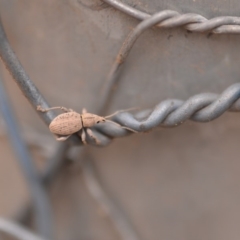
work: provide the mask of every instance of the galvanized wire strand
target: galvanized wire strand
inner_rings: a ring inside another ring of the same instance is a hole
[[[112,138],[128,136],[132,132],[123,128],[123,126],[127,127],[135,131],[140,132],[148,131],[158,126],[165,127],[176,127],[188,120],[199,122],[209,122],[221,116],[225,111],[236,112],[240,112],[240,83],[236,83],[227,88],[222,94],[206,93],[198,94],[191,97],[185,101],[177,99],[168,99],[161,102],[152,109],[143,110],[135,114],[128,112],[123,112],[119,113],[112,118],[113,123],[109,122],[102,123],[94,126],[93,131],[97,137],[101,146],[105,146],[109,144]],[[89,144],[95,145],[94,141],[89,141]]]
[[[19,87],[22,92],[34,109],[39,115],[48,127],[50,123],[56,116],[55,112],[51,111],[45,112],[37,111],[37,107],[40,106],[45,109],[45,108],[49,108],[49,105],[28,75],[22,66],[20,62],[12,49],[11,45],[10,45],[4,30],[0,19],[0,57],[11,75]],[[68,139],[74,143],[79,142],[81,145],[80,139],[75,135]]]
[[[168,10],[166,11],[157,13],[138,24],[130,33],[127,37],[122,45],[112,66],[109,73],[104,85],[105,87],[106,85],[103,96],[108,96],[107,97],[107,100],[103,97],[103,102],[106,103],[111,101],[112,95],[109,96],[106,92],[112,93],[114,92],[114,88],[118,84],[121,67],[129,54],[134,44],[140,35],[147,29],[156,24],[176,15],[175,11]],[[101,104],[106,107],[101,109],[101,112],[106,112],[107,104]]]
[[[14,53],[8,41],[1,22],[0,23],[0,56],[3,62],[23,93],[29,101],[36,111],[38,104],[44,108],[50,107],[29,77]],[[67,150],[68,150],[70,145],[65,143],[61,143],[57,149],[53,157],[49,162],[49,165],[40,177],[43,183],[47,185],[51,182],[59,168],[59,167],[65,159]],[[25,204],[22,208],[15,216],[14,218],[23,223],[28,217],[31,212],[32,207],[30,202]],[[45,113],[37,112],[48,126],[52,119],[56,116],[53,111]],[[104,146],[110,143],[110,137],[106,136],[101,133],[95,131],[96,136]],[[105,99],[108,100],[109,91],[105,91]],[[88,140],[93,146],[95,143],[89,137]],[[45,223],[50,227],[51,225],[46,220]],[[42,197],[39,197],[38,200],[41,201]],[[43,215],[45,211],[41,211],[42,215]],[[80,145],[82,143],[78,141]],[[34,184],[35,181],[31,182]],[[38,214],[36,217],[39,218]],[[76,142],[76,139],[73,140]],[[105,104],[103,101],[103,105]]]
[[[140,239],[133,227],[128,220],[122,209],[121,209],[107,192],[104,186],[100,182],[99,178],[97,177],[97,173],[93,161],[88,154],[81,163],[83,174],[84,180],[89,192],[101,207],[112,222],[113,225],[121,237],[122,240],[138,240]]]
[[[151,16],[151,15],[142,11],[136,9],[118,0],[101,0],[104,2],[121,11],[131,16],[140,20],[144,20],[149,17]]]
[[[95,127],[97,130],[113,138],[116,137],[122,137],[131,133],[127,130],[121,127],[125,126],[139,132],[148,131],[155,127],[161,126],[162,127],[173,127],[178,126],[188,120],[199,122],[209,122],[221,116],[225,111],[240,112],[240,83],[236,83],[227,88],[223,93],[219,95],[211,93],[204,93],[195,95],[184,101],[176,99],[171,99],[163,101],[158,104],[152,109],[143,110],[136,114],[133,114],[129,112],[122,112],[113,117],[114,121],[120,124],[119,126],[109,123],[100,124]]]
[[[49,106],[48,104],[35,85],[31,80],[27,74],[16,56],[11,47],[9,43],[1,22],[0,20],[0,56],[4,64],[23,93],[35,110],[36,110],[39,105],[43,107],[44,108],[48,108]],[[37,112],[41,117],[47,125],[51,122],[51,120],[55,117],[54,112],[50,111],[52,112],[43,113],[41,112]]]
[[[43,120],[48,127],[49,123],[57,116],[54,111],[43,112],[37,111],[37,107],[40,106],[45,109],[50,107],[35,85],[29,77],[16,56],[11,47],[9,43],[3,27],[0,20],[0,56],[4,64],[23,93],[27,99]],[[82,145],[80,138],[76,134],[70,137],[68,141],[72,143]],[[107,136],[103,136],[99,133],[95,133],[101,141],[106,143],[110,141]],[[108,99],[109,91],[105,91],[104,99]]]
[[[175,99],[163,101],[155,107],[153,111],[149,110],[137,114],[142,116],[145,120],[136,119],[138,118],[130,113],[120,113],[111,119],[121,124],[119,126],[107,123],[94,127],[100,132],[110,137],[121,137],[129,134],[129,131],[121,127],[121,125],[132,129],[135,131],[140,132],[147,131],[159,125],[166,127],[179,125],[189,118],[192,120],[202,122],[210,121],[220,116],[224,112],[228,110],[233,111],[239,111],[239,103],[233,104],[239,98],[240,84],[236,83],[225,90],[220,97],[218,95],[209,93],[205,94],[201,94],[191,97],[187,102]],[[106,83],[107,87],[107,91],[111,92],[110,89],[112,89],[118,84],[121,67],[125,61],[138,37],[148,28],[155,25],[167,27],[175,27],[197,19],[200,22],[204,20],[202,16],[195,14],[189,14],[181,15],[175,11],[166,10],[147,17],[141,16],[144,20],[133,29],[127,37],[120,49],[108,76]],[[209,29],[223,23],[223,18],[215,18],[208,22],[208,25],[198,25],[198,29]],[[117,1],[103,0],[108,3],[114,3],[115,7],[126,10],[130,14],[134,13],[136,17],[138,12],[135,13],[132,8]],[[228,16],[224,21],[231,21],[234,23],[238,23],[237,19]],[[196,27],[196,25],[191,25],[191,27]]]
[[[33,204],[36,215],[36,219],[37,229],[40,235],[49,239],[51,239],[52,235],[52,220],[50,206],[49,201],[44,188],[40,180],[35,166],[33,161],[21,136],[17,122],[16,122],[8,100],[6,94],[6,89],[5,91],[1,78],[0,81],[0,111],[5,121],[8,133],[9,138],[11,142],[17,158],[22,169],[25,177],[29,186],[30,192],[32,196]]]
[[[21,226],[20,225],[8,220],[1,218],[0,219],[0,231],[6,233],[11,236],[15,237],[16,239],[23,240],[44,240],[44,239],[38,236],[26,229]],[[45,240],[47,240],[46,238]]]
[[[178,12],[170,10],[165,10],[149,16],[150,17],[145,17],[143,21],[138,24],[130,33],[125,40],[120,49],[111,68],[105,83],[104,85],[105,87],[103,96],[107,96],[107,99],[103,97],[103,102],[107,103],[111,102],[113,92],[117,85],[119,80],[119,76],[121,72],[122,67],[132,48],[134,44],[140,35],[147,29],[157,24],[162,27],[175,27],[184,25],[186,27],[190,30],[199,31],[208,31],[217,27],[225,23],[240,24],[240,18],[234,17],[219,17],[209,20],[207,24],[204,22],[205,18],[200,15],[191,13],[187,14],[180,15]],[[107,104],[102,105],[106,108],[102,108],[101,112],[106,112]],[[110,92],[110,96],[105,93]],[[116,1],[113,2],[116,4]],[[119,6],[123,6],[122,4]],[[198,24],[194,23],[198,22]]]
[[[190,13],[185,14],[181,14],[175,11],[175,16],[172,16],[167,20],[162,23],[157,24],[158,27],[170,28],[177,27],[183,27],[188,30],[194,32],[211,32],[217,34],[240,34],[240,17],[228,16],[224,16],[208,19],[198,14]],[[101,0],[119,10],[131,16],[140,20],[144,20],[152,16],[151,15],[142,11],[136,9],[118,0]],[[169,11],[170,10],[165,10],[161,12]]]

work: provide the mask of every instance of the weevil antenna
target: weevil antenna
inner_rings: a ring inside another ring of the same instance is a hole
[[[126,109],[120,110],[119,110],[110,115],[103,117],[107,119],[108,118],[110,118],[118,114],[119,113],[128,111],[132,111],[140,108],[136,107],[135,107],[133,108]]]
[[[125,129],[135,133],[137,133],[139,132],[132,129],[121,125],[115,122],[110,120],[106,120],[106,122],[109,122],[117,126]]]

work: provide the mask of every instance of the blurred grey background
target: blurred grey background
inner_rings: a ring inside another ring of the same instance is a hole
[[[88,152],[97,166],[100,178],[108,190],[127,215],[134,228],[142,240],[156,240],[160,239],[173,240],[238,240],[240,235],[240,180],[239,144],[240,140],[240,116],[236,113],[227,113],[216,120],[206,124],[188,122],[179,127],[171,129],[156,129],[148,133],[134,135],[116,140],[106,148],[96,148],[88,146]],[[52,106],[64,106],[80,111],[84,106],[92,113],[99,108],[98,91],[102,86],[118,51],[126,36],[138,21],[96,0],[38,0],[32,1],[0,0],[0,13],[4,27],[12,47],[31,78]],[[122,74],[120,84],[110,105],[109,113],[121,109],[133,107],[149,108],[168,98],[186,99],[195,94],[203,92],[221,93],[228,86],[239,81],[240,73],[240,48],[238,35],[214,35],[190,33],[182,28],[167,30],[153,28],[146,31],[135,44],[128,58]],[[50,192],[54,213],[56,239],[62,240],[91,239],[105,240],[120,239],[111,222],[87,190],[77,162],[65,167],[53,183]],[[50,154],[55,145],[55,140],[46,127],[26,100],[5,69],[3,75],[15,110],[24,135],[31,144],[31,149],[40,169],[46,162],[46,156]],[[23,177],[4,131],[4,124],[1,124],[0,147],[0,215],[9,217],[28,200],[28,190]],[[240,6],[237,0],[206,1],[202,0],[161,1],[155,0],[122,0],[127,4],[150,13],[168,9],[175,10],[181,13],[198,13],[207,18],[219,16],[239,16]]]

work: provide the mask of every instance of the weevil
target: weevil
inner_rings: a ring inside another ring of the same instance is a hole
[[[86,109],[84,107],[81,114],[77,112],[74,111],[74,110],[63,107],[55,107],[44,109],[40,106],[39,107],[38,105],[37,110],[43,112],[47,112],[51,110],[59,109],[65,112],[59,115],[52,120],[49,126],[49,131],[56,135],[56,140],[59,141],[64,141],[68,139],[72,134],[77,133],[81,131],[81,135],[80,135],[83,143],[87,145],[86,138],[86,131],[90,137],[93,138],[97,145],[99,143],[97,139],[90,128],[97,124],[106,122],[107,121],[114,123],[116,125],[133,132],[137,132],[136,131],[130,128],[123,126],[120,125],[112,121],[106,119],[118,114],[117,113],[127,110],[121,110],[114,113],[108,116],[104,117],[99,116],[91,113],[88,113]]]

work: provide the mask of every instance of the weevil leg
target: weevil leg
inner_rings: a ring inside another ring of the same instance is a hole
[[[59,107],[54,107],[45,109],[43,108],[39,105],[38,107],[37,105],[37,110],[43,112],[47,112],[51,110],[60,109],[65,112],[71,112],[74,110],[63,107],[57,106]]]
[[[83,108],[82,110],[82,114],[88,113],[87,112],[86,108]]]
[[[86,130],[89,136],[94,140],[97,145],[100,145],[100,143],[90,128],[87,128]]]
[[[58,136],[55,136],[56,140],[59,141],[64,141],[68,139],[71,135],[66,135],[68,136],[60,136],[62,137]]]
[[[86,134],[84,128],[82,128],[81,137],[82,141],[84,145],[87,145],[86,138]]]
[[[119,110],[115,112],[114,113],[104,117],[105,118],[110,118],[118,114],[119,113],[128,111],[132,111],[137,109],[139,108],[135,107],[133,108],[126,109],[120,110]]]

